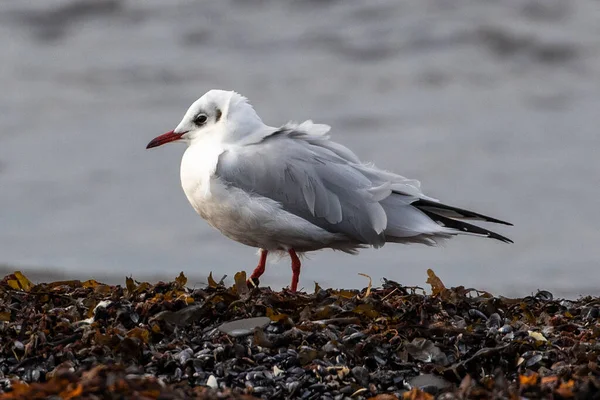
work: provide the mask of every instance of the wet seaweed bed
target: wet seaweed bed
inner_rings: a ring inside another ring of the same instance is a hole
[[[237,273],[231,288],[211,278],[201,289],[189,289],[183,273],[171,283],[144,284],[127,278],[124,286],[108,286],[95,281],[66,281],[34,285],[18,271],[0,281],[0,398],[27,399],[37,398],[244,399],[256,398],[345,399],[520,398],[600,398],[600,372],[598,368],[600,299],[588,297],[575,301],[555,299],[546,290],[522,299],[510,299],[463,287],[447,289],[433,271],[428,271],[429,293],[419,287],[406,287],[386,279],[379,288],[368,287],[359,291],[315,288],[313,293],[276,292],[246,284],[245,273]]]

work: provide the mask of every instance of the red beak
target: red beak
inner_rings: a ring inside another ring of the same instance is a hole
[[[146,148],[147,149],[148,149],[160,146],[167,143],[180,139],[182,135],[186,133],[187,132],[179,133],[175,133],[174,131],[170,131],[153,139],[149,142]]]

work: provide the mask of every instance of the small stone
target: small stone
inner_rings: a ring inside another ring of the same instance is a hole
[[[356,379],[359,384],[363,386],[367,386],[369,381],[369,372],[366,367],[359,366],[355,366],[357,367],[352,368],[351,372],[352,376]]]
[[[423,374],[417,376],[413,378],[408,381],[409,385],[414,388],[417,388],[431,394],[435,395],[447,388],[451,386],[451,383],[442,378],[432,374]]]
[[[210,375],[206,383],[206,387],[207,386],[214,389],[218,389],[218,383],[216,378],[214,375]]]
[[[500,328],[502,325],[502,319],[498,313],[493,313],[489,318],[487,322],[486,321],[486,326],[489,328]]]
[[[345,395],[349,395],[354,392],[353,391],[352,386],[348,385],[340,389],[340,393],[344,394]]]
[[[267,326],[270,322],[270,318],[266,317],[257,317],[251,318],[243,319],[225,323],[219,326],[218,329],[222,332],[234,337],[238,337],[247,336],[252,334],[256,328],[263,328]]]

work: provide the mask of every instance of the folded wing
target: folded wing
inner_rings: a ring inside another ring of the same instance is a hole
[[[405,239],[428,243],[422,236],[440,237],[444,238],[457,233],[468,233],[467,230],[448,225],[447,216],[453,213],[458,217],[484,219],[482,215],[443,205],[421,193],[419,182],[361,163],[354,153],[340,144],[330,141],[327,135],[329,127],[308,121],[299,125],[287,125],[266,136],[259,143],[232,148],[221,154],[215,174],[225,183],[257,195],[270,198],[280,203],[285,210],[329,231],[346,235],[350,240],[379,247],[387,241],[401,242]],[[412,206],[415,202],[423,207]],[[479,230],[471,233],[482,234]],[[430,218],[439,214],[440,218]]]

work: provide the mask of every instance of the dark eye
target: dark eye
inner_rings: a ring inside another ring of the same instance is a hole
[[[204,114],[200,114],[195,117],[193,122],[197,125],[200,126],[206,123],[207,119],[208,119],[206,115]]]

